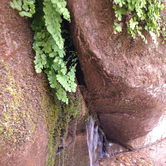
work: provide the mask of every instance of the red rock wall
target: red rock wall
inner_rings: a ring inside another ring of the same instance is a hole
[[[141,147],[146,144],[146,135],[159,123],[159,119],[166,113],[166,85],[165,81],[166,73],[166,46],[161,44],[162,40],[161,37],[158,41],[160,46],[156,48],[147,32],[143,32],[148,40],[147,46],[138,35],[135,40],[127,33],[125,24],[123,27],[123,32],[115,35],[113,32],[113,26],[115,17],[111,2],[107,2],[106,0],[93,0],[89,1],[85,0],[67,0],[69,10],[71,13],[71,31],[78,56],[84,76],[85,82],[87,87],[88,95],[86,96],[90,111],[96,114],[99,118],[101,126],[109,139],[114,139],[127,147],[133,149]],[[163,139],[160,133],[158,138],[158,140]],[[165,129],[161,129],[163,134]],[[150,145],[153,141],[148,142]]]
[[[48,152],[47,151],[48,138],[47,134],[47,124],[43,117],[48,110],[53,102],[49,94],[50,91],[45,74],[36,74],[34,68],[34,51],[32,50],[33,34],[31,30],[31,20],[19,17],[18,11],[14,10],[10,7],[10,1],[4,0],[6,1],[1,0],[0,3],[0,166],[46,166]]]

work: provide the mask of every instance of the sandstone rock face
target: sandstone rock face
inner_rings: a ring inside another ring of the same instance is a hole
[[[87,89],[86,101],[90,110],[98,116],[102,128],[109,139],[112,139],[117,141],[126,147],[132,149],[136,149],[153,143],[166,137],[165,127],[163,127],[165,123],[166,105],[166,46],[161,44],[162,40],[158,40],[160,47],[156,48],[148,34],[144,33],[148,40],[147,46],[138,36],[134,41],[129,34],[127,34],[125,26],[123,28],[123,32],[116,35],[113,32],[113,24],[115,18],[111,3],[104,0],[93,0],[89,1],[85,0],[67,0],[68,8],[71,13],[71,31],[78,56],[84,76],[84,80],[86,84]]]
[[[88,166],[90,162],[89,160],[89,156],[87,143],[87,139],[85,125],[82,125],[81,128],[78,126],[77,125],[77,129],[75,137],[75,141],[72,145],[71,143],[70,150],[70,152],[67,160],[67,164],[65,165],[69,166],[73,165],[74,166]]]
[[[54,104],[50,96],[50,91],[45,74],[36,74],[34,68],[34,51],[32,50],[33,34],[30,27],[31,23],[30,19],[21,18],[16,10],[13,10],[10,6],[10,1],[2,1],[0,3],[1,8],[0,9],[0,165],[3,166],[46,166],[48,155],[47,147],[48,145],[48,138],[47,125],[44,119],[45,114]]]

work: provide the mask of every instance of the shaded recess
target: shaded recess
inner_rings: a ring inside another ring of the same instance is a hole
[[[86,87],[86,85],[84,79],[84,75],[81,69],[81,67],[78,59],[77,58],[77,53],[74,46],[72,38],[70,32],[69,22],[67,20],[63,19],[62,27],[63,31],[62,30],[62,35],[65,40],[65,47],[66,55],[64,60],[69,62],[67,64],[68,68],[76,63],[77,63],[76,68],[76,76],[78,83],[78,85],[82,85]]]
[[[78,62],[78,63],[76,67],[76,76],[78,83],[78,85],[82,85],[86,87],[86,83],[85,85],[83,70],[82,72],[79,61]]]

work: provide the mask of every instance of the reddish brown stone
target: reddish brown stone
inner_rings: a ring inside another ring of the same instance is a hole
[[[166,46],[161,44],[162,39],[158,40],[160,46],[156,48],[147,32],[143,32],[148,40],[147,46],[138,35],[135,40],[127,33],[125,24],[123,27],[123,32],[115,35],[113,32],[113,27],[115,16],[112,7],[112,3],[108,2],[105,0],[93,0],[89,1],[85,0],[67,0],[72,22],[70,27],[74,42],[78,55],[82,70],[84,74],[84,78],[87,89],[88,95],[84,96],[91,112],[95,113],[98,116],[101,126],[109,139],[113,139],[131,149],[142,147],[146,144],[150,144],[158,140],[162,139],[166,136],[165,129],[161,127],[159,128],[163,131],[155,139],[147,139],[148,133],[153,130],[153,128],[160,124],[162,118],[165,120],[164,116],[166,112],[166,84],[165,80],[166,76]]]
[[[149,147],[146,147],[137,151],[124,152],[110,157],[110,158],[101,159],[97,164],[94,164],[94,166],[127,166],[139,166],[137,165],[146,166],[165,166],[166,164],[166,141],[164,138],[164,140],[156,144]]]
[[[47,153],[48,140],[47,125],[44,116],[51,104],[50,91],[47,79],[44,73],[40,74],[36,74],[34,67],[34,52],[32,49],[33,37],[33,33],[31,29],[31,21],[32,20],[20,17],[17,10],[13,10],[10,6],[10,0],[1,0],[0,3],[0,166],[46,166],[48,151]],[[47,104],[45,99],[49,99]]]

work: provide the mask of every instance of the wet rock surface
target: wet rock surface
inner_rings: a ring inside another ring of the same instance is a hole
[[[67,137],[65,143],[65,149],[64,150],[64,146],[63,147],[61,150],[57,152],[55,166],[57,166],[63,163],[64,161],[65,165],[66,166],[89,166],[89,162],[90,164],[88,149],[86,131],[86,127],[84,123],[79,123],[78,122],[77,127],[74,125],[76,125],[76,122],[71,120],[69,124],[69,128]],[[65,153],[62,151],[65,150]],[[75,131],[75,127],[76,127],[76,129]],[[60,147],[62,147],[61,144]],[[64,154],[64,159],[63,157]]]
[[[125,154],[118,154],[108,159],[102,160],[98,162],[100,163],[95,165],[98,166],[96,165],[100,166],[154,166],[154,165],[147,156],[138,153],[132,154],[127,153]]]
[[[106,143],[106,152],[105,156],[108,156],[100,159],[100,156],[98,156],[98,161],[95,163],[93,163],[93,166],[166,166],[166,139],[164,139],[164,140],[160,142],[150,146],[137,150],[133,151],[129,151],[123,147],[115,143],[112,143],[108,141]],[[78,125],[77,131],[75,137],[75,143],[71,144],[70,149],[69,153],[68,151],[68,156],[66,161],[66,165],[69,166],[73,165],[74,166],[89,166],[90,161],[89,160],[88,148],[87,143],[87,138],[85,129],[85,125]],[[60,161],[58,161],[56,165],[58,165]],[[69,138],[69,142],[72,142]]]
[[[128,149],[127,149],[122,146],[118,144],[107,141],[106,140],[105,146],[105,150],[106,156],[110,156],[120,153],[128,151]]]
[[[149,41],[147,46],[138,36],[134,41],[132,38],[127,32],[125,27],[123,27],[123,32],[115,35],[113,32],[114,17],[115,18],[111,3],[104,0],[93,0],[89,1],[85,0],[67,0],[72,22],[71,25],[71,31],[81,67],[84,75],[85,86],[82,91],[91,112],[98,117],[100,125],[106,135],[110,139],[118,141],[121,144],[130,149],[137,149],[156,142],[165,138],[166,134],[165,128],[161,124],[165,124],[166,120],[166,85],[165,81],[166,75],[166,46],[161,44],[162,39],[158,39],[159,45],[157,49],[146,32],[143,32]],[[153,129],[157,128],[158,133]]]
[[[166,166],[166,139],[165,139],[159,143],[156,144],[136,151],[124,152],[113,156],[109,158],[106,158],[101,160],[93,166]]]

